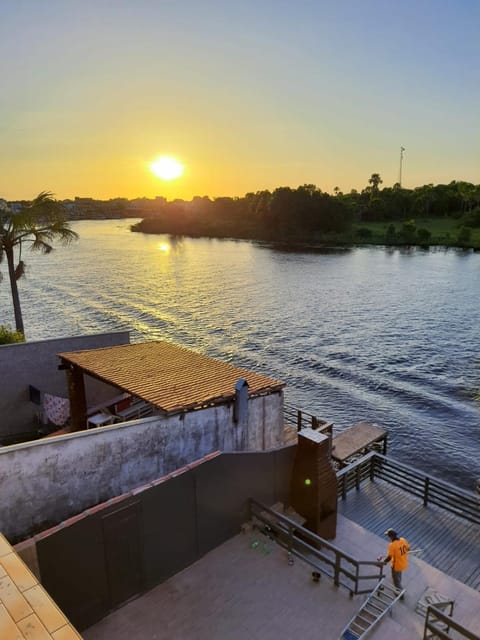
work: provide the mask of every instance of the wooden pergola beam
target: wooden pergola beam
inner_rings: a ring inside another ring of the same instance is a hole
[[[87,411],[85,387],[83,372],[80,367],[73,365],[69,365],[66,369],[71,418],[71,431],[85,430],[87,423]]]

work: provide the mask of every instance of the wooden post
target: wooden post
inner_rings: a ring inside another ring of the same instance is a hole
[[[298,432],[301,430],[302,426],[302,412],[299,410],[297,410],[297,430]]]
[[[81,369],[75,366],[72,366],[67,369],[67,376],[70,405],[71,421],[72,431],[84,430],[86,428],[87,418],[85,387],[83,374]]]
[[[336,552],[335,555],[334,577],[334,583],[337,588],[340,584],[340,566],[341,560],[340,556],[338,552]]]
[[[288,528],[288,545],[287,550],[290,558],[293,548],[293,545],[294,527],[292,527],[289,523]]]
[[[430,482],[430,478],[428,476],[425,478],[424,489],[424,497],[423,502],[424,506],[427,506],[428,502],[429,486]]]

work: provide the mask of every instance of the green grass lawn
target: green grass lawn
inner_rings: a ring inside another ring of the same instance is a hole
[[[431,234],[430,245],[441,245],[458,246],[457,240],[460,228],[459,220],[452,218],[416,218],[414,221],[417,229],[427,229]],[[394,224],[396,231],[400,231],[402,227],[402,221],[393,222],[386,221],[384,222],[358,223],[354,225],[356,232],[359,229],[369,229],[372,234],[370,238],[363,241],[366,243],[383,243],[386,231],[390,224]],[[480,228],[471,228],[471,237],[465,246],[476,248],[480,248]]]

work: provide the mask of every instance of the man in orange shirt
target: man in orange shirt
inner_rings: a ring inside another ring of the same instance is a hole
[[[390,538],[390,543],[388,547],[388,555],[380,561],[384,564],[391,562],[391,570],[392,580],[395,587],[400,590],[402,589],[402,572],[408,568],[408,554],[410,547],[406,539],[398,536],[396,532],[392,529],[386,529],[385,534]]]

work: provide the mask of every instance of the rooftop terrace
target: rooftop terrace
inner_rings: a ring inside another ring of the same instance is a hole
[[[336,640],[345,626],[364,601],[364,595],[350,598],[346,590],[334,587],[332,581],[324,576],[317,584],[311,580],[311,567],[297,558],[292,566],[287,561],[286,551],[260,533],[254,532],[238,535],[213,551],[188,568],[112,614],[83,633],[85,640],[129,640],[133,638],[164,640],[191,638],[203,640],[291,640],[298,637],[304,640]],[[427,588],[431,588],[456,601],[453,618],[472,631],[480,629],[480,593],[441,572],[420,559],[413,557],[404,581],[407,591],[405,600],[395,606],[392,617],[386,616],[368,636],[373,640],[410,640],[423,637],[424,617],[415,612],[416,604]],[[386,541],[340,514],[335,543],[357,557],[368,560],[385,553]]]

